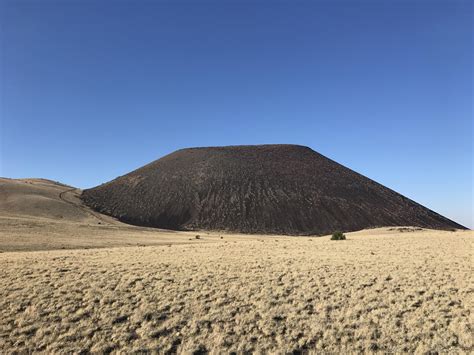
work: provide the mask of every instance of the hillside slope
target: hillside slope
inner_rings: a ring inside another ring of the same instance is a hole
[[[0,217],[9,217],[35,219],[42,219],[67,222],[89,223],[94,224],[100,223],[111,224],[120,223],[112,218],[100,214],[92,210],[82,202],[80,198],[81,190],[61,183],[45,179],[36,178],[26,179],[18,179],[0,178]]]

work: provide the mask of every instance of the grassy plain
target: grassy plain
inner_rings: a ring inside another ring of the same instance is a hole
[[[189,353],[268,352],[277,353],[306,352],[345,353],[349,352],[472,353],[473,299],[473,231],[448,232],[427,230],[402,232],[385,228],[348,233],[346,241],[331,241],[329,236],[320,238],[298,237],[242,236],[200,234],[200,240],[190,233],[146,234],[140,238],[155,241],[157,245],[122,247],[127,230],[110,246],[97,244],[98,232],[87,247],[87,228],[83,226],[81,234],[71,239],[77,248],[92,247],[92,249],[4,252],[0,254],[0,352],[93,353],[167,352]],[[7,243],[14,233],[10,230],[8,239],[3,228],[1,244]],[[136,244],[134,233],[129,231],[128,243]],[[68,236],[64,235],[61,243],[67,244]],[[105,231],[108,241],[113,232]],[[3,250],[14,250],[11,243]]]

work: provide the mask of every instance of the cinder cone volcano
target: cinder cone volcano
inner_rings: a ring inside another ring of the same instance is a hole
[[[336,230],[349,231],[382,226],[414,226],[438,229],[460,228],[464,227],[375,182],[337,163],[306,147],[294,145],[262,145],[258,146],[238,146],[183,149],[168,155],[130,173],[97,187],[83,191],[82,197],[86,204],[100,212],[113,216],[124,222],[138,225],[180,230],[223,230],[247,233],[284,234],[293,235],[330,233]]]

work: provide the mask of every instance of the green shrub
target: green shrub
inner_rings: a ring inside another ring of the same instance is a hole
[[[346,240],[346,237],[342,232],[338,231],[332,234],[331,240]]]

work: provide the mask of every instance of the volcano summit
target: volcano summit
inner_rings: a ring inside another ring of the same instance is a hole
[[[414,226],[438,229],[466,228],[371,180],[329,159],[307,147],[294,145],[259,145],[255,146],[239,146],[192,148],[179,150],[132,172],[97,187],[83,191],[82,198],[85,203],[97,211],[110,215],[130,224],[180,230],[223,230],[246,233],[285,234],[292,235],[325,234],[338,230],[349,231],[382,226]]]

